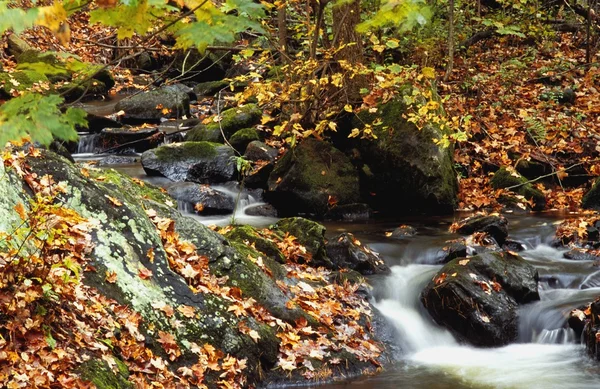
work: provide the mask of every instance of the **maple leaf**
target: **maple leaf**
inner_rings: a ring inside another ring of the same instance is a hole
[[[124,204],[117,199],[113,197],[106,195],[104,196],[114,205],[118,207],[122,206]]]
[[[152,271],[144,267],[143,267],[139,269],[138,272],[139,277],[145,280],[146,280],[152,277]]]
[[[194,307],[185,305],[182,305],[177,308],[177,310],[181,313],[186,317],[189,318],[194,318],[195,316],[195,311]]]
[[[117,273],[112,271],[107,271],[106,274],[105,281],[109,283],[116,283],[117,279]]]

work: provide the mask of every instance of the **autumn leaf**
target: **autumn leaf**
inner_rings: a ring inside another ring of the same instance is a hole
[[[107,271],[106,274],[105,281],[109,283],[116,283],[117,279],[117,275],[116,272],[111,271]]]
[[[121,202],[117,199],[108,195],[105,195],[106,198],[115,206],[119,207],[123,205],[122,202]]]
[[[143,267],[139,269],[138,272],[139,277],[145,280],[146,280],[152,277],[152,271],[144,267]]]

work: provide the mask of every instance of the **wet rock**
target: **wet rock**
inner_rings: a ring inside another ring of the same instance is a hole
[[[183,92],[176,86],[163,86],[163,87],[150,91],[140,93],[126,98],[118,102],[115,106],[115,112],[124,111],[124,120],[153,121],[157,121],[163,118],[179,118],[190,115],[190,99],[187,93]]]
[[[567,323],[570,328],[575,332],[577,339],[581,339],[586,323],[588,319],[583,311],[587,308],[585,307],[581,307],[577,309],[573,309],[570,313]]]
[[[305,140],[297,147],[288,151],[276,164],[274,169],[269,178],[268,185],[267,200],[278,209],[281,215],[296,215],[304,213],[323,217],[332,204],[343,205],[359,202],[359,186],[358,173],[345,155],[328,143],[311,138]]]
[[[367,204],[361,203],[356,203],[354,204],[336,205],[331,208],[323,217],[327,220],[345,221],[350,222],[365,221],[369,220],[371,213],[371,209]]]
[[[250,188],[268,189],[268,179],[274,168],[274,163],[262,163],[260,164],[255,164],[252,169],[244,178],[244,182],[247,187]]]
[[[600,362],[600,348],[599,344],[600,334],[600,298],[598,298],[589,305],[589,314],[585,320],[585,328],[583,332],[583,340],[589,355],[596,360]]]
[[[259,123],[262,116],[262,111],[254,104],[248,104],[244,106],[228,109],[222,112],[220,122],[214,122],[207,125],[200,124],[189,131],[186,136],[186,141],[199,141],[224,142],[223,133],[228,140],[236,131],[246,128],[249,128]]]
[[[517,339],[518,333],[518,306],[539,299],[538,288],[538,274],[534,267],[530,265],[521,257],[504,252],[502,253],[488,253],[465,259],[457,258],[445,265],[428,284],[421,294],[421,300],[435,321],[451,330],[459,338],[477,346],[492,347],[505,345]]]
[[[227,214],[232,213],[235,207],[235,202],[233,198],[222,192],[214,189],[207,185],[201,185],[189,182],[180,182],[169,187],[168,192],[171,196],[179,201],[194,205],[196,212],[203,214]]]
[[[6,39],[7,46],[7,50],[8,54],[17,57],[24,52],[30,50],[34,50],[32,46],[28,44],[25,40],[21,39],[17,34],[11,32]]]
[[[597,252],[581,248],[574,248],[564,253],[563,254],[563,258],[578,261],[595,261],[600,260],[600,257]]]
[[[524,251],[527,249],[526,245],[522,242],[516,240],[510,239],[506,239],[502,245],[502,249],[507,251],[520,252]]]
[[[582,208],[589,209],[600,210],[600,177],[594,183],[591,189],[583,196],[581,204]]]
[[[245,211],[246,214],[252,216],[272,217],[274,218],[278,217],[278,215],[277,211],[272,205],[268,204],[262,204],[260,205],[259,205],[247,208]]]
[[[417,230],[414,227],[406,225],[401,225],[395,229],[391,232],[386,234],[387,237],[393,239],[403,239],[413,237],[417,234]]]
[[[116,121],[106,117],[93,114],[87,112],[86,119],[89,127],[78,129],[81,131],[95,133],[100,133],[103,129],[108,128],[120,128],[124,125]]]
[[[229,86],[229,82],[222,80],[218,81],[210,81],[199,83],[193,87],[193,89],[197,96],[213,96],[221,90],[225,89]]]
[[[498,189],[512,187],[518,185],[520,185],[512,189],[512,191],[521,195],[527,200],[532,201],[533,205],[532,210],[539,211],[545,209],[546,199],[543,193],[537,189],[536,189],[529,183],[527,183],[527,179],[517,173],[512,174],[505,168],[501,168],[495,173],[490,182],[493,188]]]
[[[278,154],[278,151],[262,142],[260,141],[256,140],[249,143],[246,148],[244,155],[245,158],[251,161],[274,161]]]
[[[433,214],[452,213],[456,205],[458,186],[452,160],[452,148],[445,148],[434,143],[433,139],[442,137],[441,129],[429,125],[420,130],[404,118],[407,109],[401,97],[379,106],[376,113],[362,111],[347,129],[340,128],[340,137],[355,128],[363,128],[365,123],[372,123],[377,120],[382,121],[382,125],[372,127],[377,139],[367,141],[361,140],[350,146],[359,150],[358,163],[362,164],[361,174],[361,192],[364,200],[375,210],[393,214],[424,213]]]
[[[391,273],[389,268],[376,252],[372,251],[368,246],[365,246],[350,233],[343,233],[333,238],[329,239],[326,245],[326,249],[327,255],[335,266],[341,269],[350,269],[358,272],[364,275],[378,274],[380,273],[387,274]]]
[[[164,135],[159,132],[157,128],[139,128],[126,126],[119,128],[104,128],[100,133],[98,144],[101,150],[110,150],[115,153],[124,149],[128,149],[140,153],[160,145],[164,139]]]
[[[503,245],[508,235],[508,221],[504,216],[496,215],[477,215],[461,220],[458,224],[457,233],[464,235],[470,235],[476,232],[484,232],[494,239],[498,245]]]
[[[330,269],[336,269],[331,261],[327,256],[325,237],[326,230],[324,226],[311,220],[300,217],[292,217],[279,220],[273,227],[275,230],[289,234],[297,238],[298,243],[305,247],[307,255],[304,261],[313,266],[323,266]]]
[[[122,165],[133,164],[139,161],[138,157],[132,156],[110,155],[106,157],[99,160],[98,165],[103,167],[107,166],[116,165]]]
[[[250,226],[237,226],[224,235],[231,241],[236,241],[252,247],[256,250],[262,253],[267,257],[272,259],[280,263],[285,263],[285,257],[270,237],[270,232],[263,231]]]
[[[142,165],[148,175],[160,175],[175,181],[189,181],[208,184],[232,181],[236,173],[233,150],[229,146],[206,142],[183,142],[170,144],[143,152],[141,159]]]
[[[458,240],[446,242],[446,246],[443,247],[441,256],[438,262],[441,263],[447,263],[457,258],[464,258],[468,257],[469,249],[464,239],[458,239]]]
[[[258,132],[253,128],[246,128],[237,131],[230,137],[229,142],[240,154],[244,154],[247,147],[251,142],[255,141],[259,141],[260,138]]]

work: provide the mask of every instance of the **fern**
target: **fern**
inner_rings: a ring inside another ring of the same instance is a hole
[[[530,136],[537,142],[544,140],[546,136],[546,129],[543,122],[535,118],[529,117],[524,119],[526,125],[526,129]]]

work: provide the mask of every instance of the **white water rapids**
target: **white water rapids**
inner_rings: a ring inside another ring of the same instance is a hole
[[[381,291],[383,297],[375,305],[393,324],[399,333],[400,345],[404,352],[403,361],[405,365],[401,372],[392,373],[375,384],[369,385],[367,381],[363,387],[433,387],[444,388],[465,387],[518,388],[600,388],[600,369],[588,360],[585,351],[571,329],[565,328],[566,315],[574,307],[591,300],[600,293],[597,288],[583,290],[567,289],[541,290],[541,300],[523,307],[520,312],[520,343],[499,348],[483,349],[459,344],[449,332],[435,324],[424,310],[419,300],[420,292],[441,266],[417,264],[410,264],[403,266],[394,266]],[[436,374],[442,374],[448,382],[428,385],[423,382],[413,386],[409,383],[398,384],[397,378],[416,368],[424,380],[433,379]]]

